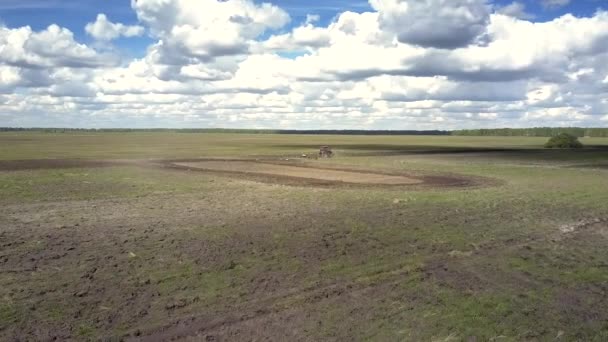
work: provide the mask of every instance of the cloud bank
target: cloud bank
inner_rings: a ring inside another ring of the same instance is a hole
[[[28,27],[0,27],[0,126],[161,127],[201,127],[288,128],[445,129],[471,127],[558,125],[602,126],[608,123],[608,12],[600,11],[589,17],[578,17],[568,14],[543,22],[535,22],[519,1],[502,7],[484,0],[370,0],[371,11],[360,13],[344,11],[324,26],[314,12],[298,24],[287,11],[275,5],[244,0],[132,0],[131,7],[140,22],[136,26],[113,22],[102,13],[83,29],[103,45],[78,43],[71,31],[56,24],[37,32]],[[145,35],[153,39],[144,56],[136,59],[117,54],[106,46],[114,40]],[[548,8],[563,5],[564,1],[545,1]]]

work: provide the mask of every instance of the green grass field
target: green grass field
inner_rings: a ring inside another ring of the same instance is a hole
[[[362,152],[420,150],[431,149],[493,148],[522,149],[541,148],[547,138],[527,137],[476,137],[454,136],[345,136],[311,135],[219,134],[160,133],[64,133],[53,134],[0,132],[0,160],[55,158],[189,158],[204,156],[280,155],[318,151],[319,144],[328,144],[336,149],[351,153]],[[586,138],[582,141],[588,145],[608,145],[608,139],[600,138]]]
[[[608,335],[608,138],[581,139],[587,148],[580,150],[543,150],[544,138],[420,136],[327,136],[157,133],[94,133],[77,134],[1,133],[0,138],[0,332],[0,340],[91,339],[263,340],[484,341],[606,341]],[[437,186],[428,188],[289,185],[234,175],[171,169],[135,163],[92,167],[10,169],[11,161],[49,159],[128,160],[202,158],[290,158],[313,153],[322,145],[332,145],[337,156],[331,160],[303,160],[308,167],[341,167],[380,171],[459,175],[493,180],[477,186],[453,188]]]

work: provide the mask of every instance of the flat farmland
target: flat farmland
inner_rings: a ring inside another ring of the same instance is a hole
[[[323,340],[485,341],[608,340],[608,139],[582,138],[583,150],[542,150],[546,138],[421,136],[358,136],[161,133],[131,133],[0,133],[0,340],[115,340],[152,341],[173,340],[246,341],[255,340],[300,341]],[[312,159],[321,144],[333,147],[333,159]]]

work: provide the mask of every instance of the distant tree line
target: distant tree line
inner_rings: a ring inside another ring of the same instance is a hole
[[[435,130],[279,130],[275,133],[282,134],[314,134],[343,135],[449,135],[452,133],[449,131]]]
[[[516,129],[510,128],[488,129],[471,129],[451,131],[452,135],[469,136],[518,136],[541,137],[553,137],[562,133],[566,133],[576,137],[608,137],[608,128],[591,128],[569,127],[562,128],[550,127],[537,127],[535,128],[530,128]]]
[[[13,131],[22,131],[48,133],[94,132],[114,132],[118,133],[135,132],[154,132],[177,133],[231,133],[254,134],[312,134],[319,135],[323,134],[334,135],[450,135],[450,131],[432,130],[428,131],[414,130],[284,130],[262,129],[234,129],[212,128],[174,129],[151,128],[149,129],[127,128],[106,128],[102,129],[82,128],[24,128],[0,127],[0,132]]]
[[[20,131],[50,133],[93,132],[111,132],[120,133],[139,132],[143,133],[150,132],[179,133],[230,133],[253,134],[301,134],[320,135],[324,134],[331,135],[446,135],[469,136],[519,136],[542,137],[551,137],[559,135],[561,133],[566,133],[578,137],[608,137],[608,128],[583,128],[575,127],[565,128],[543,127],[516,129],[512,128],[482,129],[470,129],[450,131],[442,130],[322,130],[286,130],[264,129],[235,129],[213,128],[199,128],[177,129],[151,128],[105,128],[101,129],[89,128],[31,128],[9,127],[0,127],[0,132],[11,132]]]

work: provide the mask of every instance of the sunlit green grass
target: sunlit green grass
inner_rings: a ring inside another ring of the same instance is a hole
[[[459,148],[541,148],[546,138],[524,137],[470,137],[448,136],[354,136],[298,135],[238,134],[157,133],[34,133],[30,132],[22,133],[5,132],[0,134],[0,160],[56,158],[103,158],[192,158],[204,156],[235,156],[315,153],[320,145],[331,145],[338,152],[356,152],[410,150],[436,148],[454,149]],[[596,138],[581,139],[587,145],[608,145],[608,139]]]

